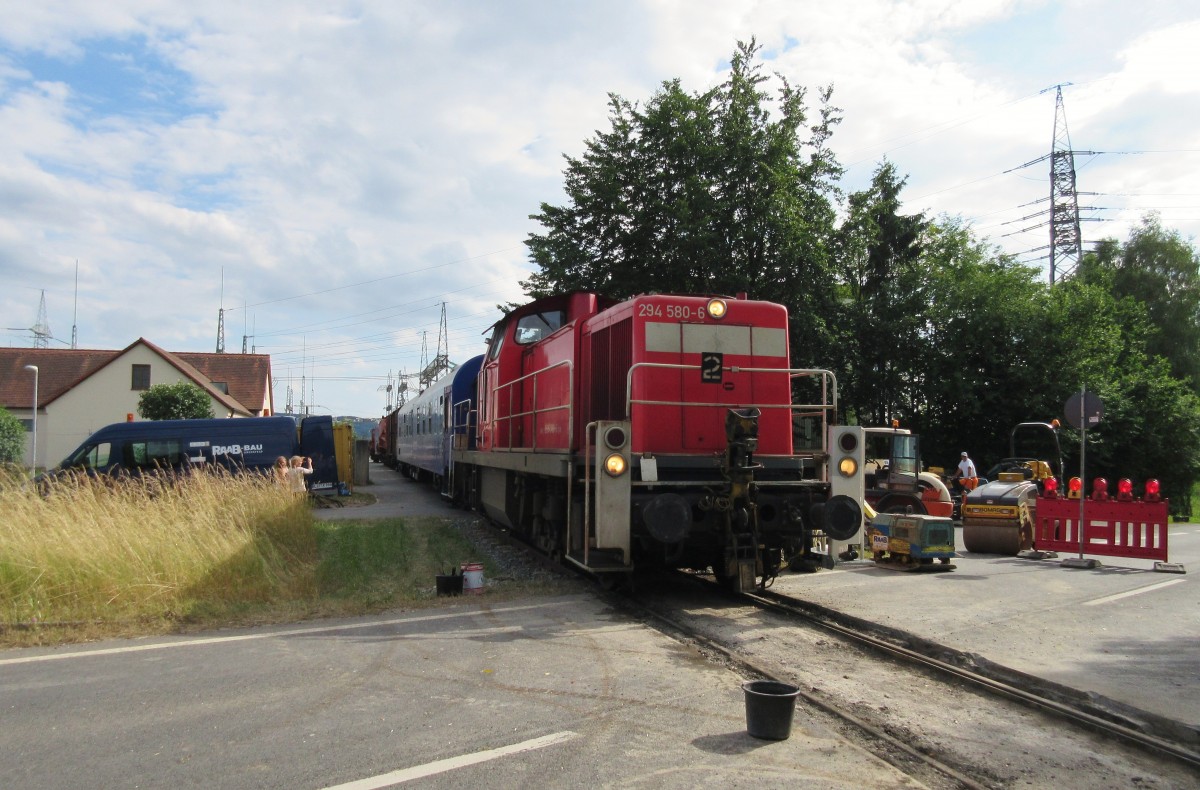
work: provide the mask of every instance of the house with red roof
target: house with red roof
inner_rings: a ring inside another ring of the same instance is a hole
[[[210,397],[214,414],[219,417],[269,416],[274,413],[270,355],[179,352],[168,352],[141,337],[121,351],[36,348],[0,348],[0,405],[25,423],[30,432],[33,426],[35,374],[25,366],[37,366],[37,466],[53,467],[97,429],[115,422],[136,419],[140,394],[152,385],[191,382],[202,388]]]

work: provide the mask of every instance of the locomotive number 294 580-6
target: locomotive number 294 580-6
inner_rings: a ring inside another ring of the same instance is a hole
[[[703,320],[708,316],[704,307],[694,308],[688,305],[674,304],[642,303],[639,307],[638,317],[663,318],[682,320]]]

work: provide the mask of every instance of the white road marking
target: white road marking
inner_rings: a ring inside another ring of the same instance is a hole
[[[343,631],[474,616],[482,613],[477,610],[427,616],[312,627],[279,631],[261,632],[231,636],[213,637],[100,649],[47,654],[0,659],[0,666],[129,653],[183,647],[188,647],[291,636]],[[559,606],[548,603],[495,609],[488,609],[489,613],[524,611]]]
[[[1168,586],[1184,582],[1187,579],[1175,579],[1121,593],[1100,598],[1085,602],[1083,605],[1094,606],[1147,592],[1158,590]]]
[[[376,790],[416,779],[423,778],[507,756],[564,743],[578,737],[577,733],[570,731],[565,731],[503,747],[433,762],[376,776],[326,788],[326,790]]]

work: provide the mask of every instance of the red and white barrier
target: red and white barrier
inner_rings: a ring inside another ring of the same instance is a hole
[[[1087,500],[1084,504],[1084,524],[1081,544],[1080,537],[1080,500],[1038,497],[1036,509],[1034,544],[1039,551],[1080,552],[1086,554],[1147,559],[1168,562],[1168,540],[1169,506],[1166,500],[1155,502],[1107,500],[1103,501]]]

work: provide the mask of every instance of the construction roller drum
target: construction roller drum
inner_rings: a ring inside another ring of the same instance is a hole
[[[984,485],[969,493],[962,506],[963,538],[964,546],[968,552],[1014,556],[1024,550],[1033,549],[1034,515],[1038,490],[1035,483],[1002,479]]]

